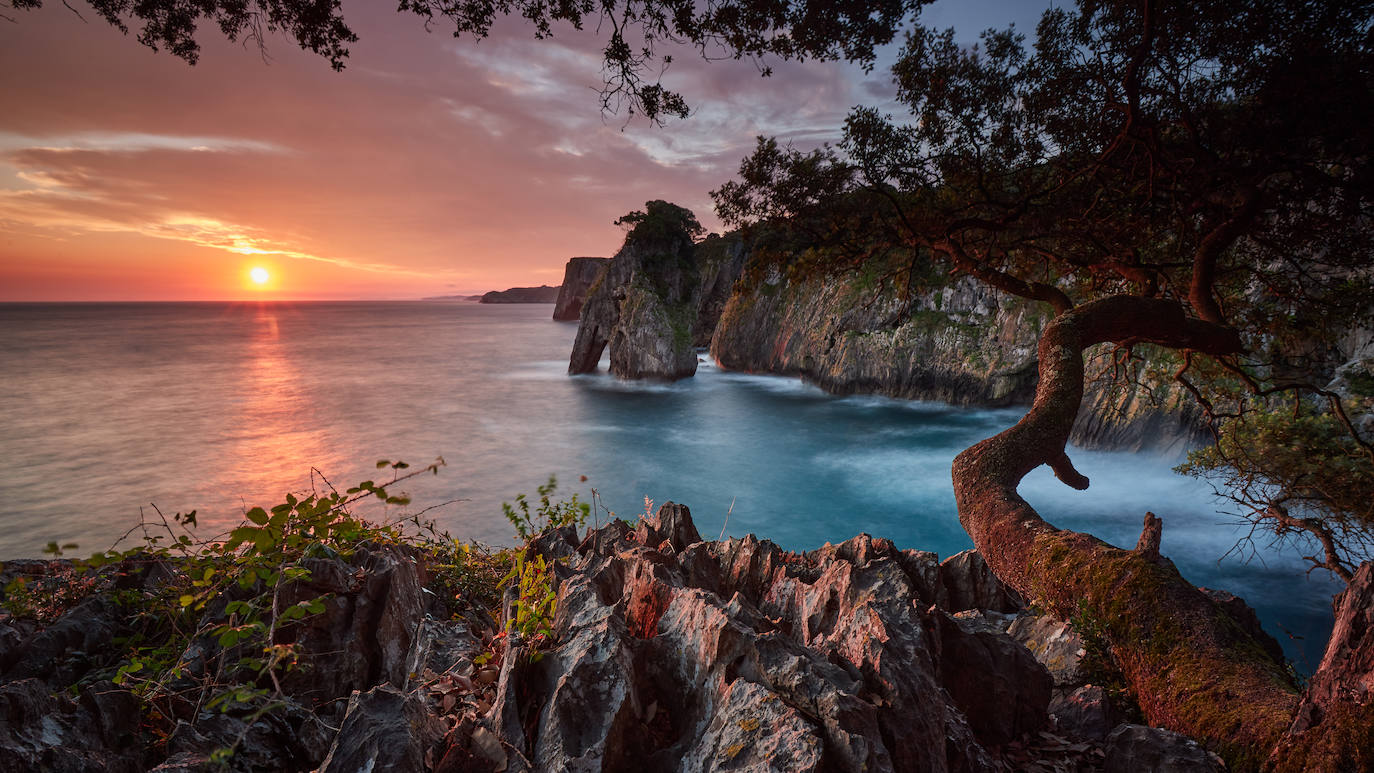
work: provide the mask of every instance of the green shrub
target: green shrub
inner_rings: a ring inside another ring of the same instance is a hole
[[[552,497],[557,488],[556,476],[551,476],[546,484],[538,487],[539,504],[532,514],[528,499],[523,493],[516,496],[514,506],[508,503],[502,503],[504,515],[516,529],[516,536],[521,541],[527,541],[550,529],[571,525],[582,527],[590,514],[590,505],[580,501],[576,495],[565,501],[553,502]]]

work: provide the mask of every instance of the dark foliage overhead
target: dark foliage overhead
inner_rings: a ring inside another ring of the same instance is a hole
[[[578,30],[591,25],[605,32],[603,109],[642,114],[655,122],[667,117],[685,117],[690,110],[682,95],[663,87],[659,79],[673,59],[664,47],[687,46],[706,58],[813,60],[846,60],[872,67],[876,47],[891,42],[904,19],[931,0],[839,0],[819,4],[787,0],[514,0],[399,0],[398,11],[421,16],[427,29],[449,28],[455,37],[486,38],[498,16],[520,17],[529,22],[537,39],[552,37],[561,24]],[[336,71],[344,68],[349,44],[359,39],[343,20],[339,0],[85,0],[101,18],[123,31],[139,26],[138,41],[154,49],[163,48],[193,64],[201,51],[195,37],[201,24],[211,24],[230,40],[246,39],[265,46],[265,33],[284,32],[304,49],[325,57]],[[21,10],[41,7],[44,0],[0,0],[0,4]],[[762,74],[770,73],[765,62],[759,61]]]
[[[155,50],[164,49],[194,65],[201,50],[195,34],[202,23],[213,24],[229,41],[245,40],[264,45],[266,33],[282,32],[294,39],[301,48],[326,58],[335,70],[341,70],[348,55],[348,45],[358,38],[345,23],[338,0],[84,0],[98,16],[127,34],[131,25],[137,26],[137,41]],[[42,8],[43,0],[6,0],[5,4],[17,10]]]

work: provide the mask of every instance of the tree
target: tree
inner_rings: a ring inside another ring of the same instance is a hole
[[[890,242],[910,247],[913,261],[932,257],[1003,292],[1046,303],[1055,315],[1039,342],[1040,383],[1031,411],[1014,427],[959,454],[952,470],[961,521],[1000,578],[1061,615],[1090,619],[1105,629],[1114,655],[1149,719],[1209,740],[1241,766],[1256,765],[1287,727],[1296,692],[1276,667],[1246,653],[1252,644],[1151,550],[1127,551],[1048,525],[1015,491],[1024,474],[1045,463],[1070,487],[1087,487],[1064,450],[1084,389],[1083,351],[1106,342],[1124,351],[1147,343],[1179,352],[1176,379],[1202,403],[1222,442],[1189,469],[1220,472],[1248,485],[1249,513],[1287,531],[1305,529],[1332,546],[1317,563],[1349,577],[1348,549],[1369,544],[1368,492],[1374,477],[1374,449],[1350,421],[1341,397],[1292,360],[1369,318],[1374,274],[1369,227],[1374,199],[1369,125],[1374,93],[1374,7],[1365,2],[1145,2],[1082,2],[1076,11],[1046,11],[1032,49],[1012,30],[987,32],[974,50],[958,46],[951,32],[913,29],[894,69],[905,121],[862,108],[850,115],[841,147],[803,153],[765,141],[741,167],[741,177],[715,193],[723,216],[737,223],[771,222],[826,210],[826,196],[861,197],[893,215],[880,221]],[[1276,444],[1325,438],[1320,454],[1304,447],[1258,459],[1240,453],[1265,427]],[[1297,418],[1273,432],[1272,403],[1277,394],[1297,401]],[[1235,400],[1237,390],[1267,399],[1256,405]]]
[[[977,48],[961,47],[952,34],[912,25],[893,71],[904,118],[861,107],[849,117],[841,146],[803,154],[765,140],[716,199],[726,220],[849,240],[849,246],[898,245],[916,261],[935,260],[1009,294],[1044,303],[1054,315],[1039,344],[1040,382],[1032,408],[1018,425],[959,454],[952,469],[961,522],[1000,578],[1058,614],[1090,622],[1101,632],[1148,720],[1201,738],[1224,752],[1235,768],[1258,767],[1288,725],[1298,699],[1294,682],[1227,616],[1153,550],[1118,550],[1090,536],[1051,527],[1015,491],[1023,475],[1045,463],[1070,487],[1087,487],[1064,450],[1084,392],[1083,351],[1106,343],[1126,354],[1148,344],[1177,354],[1177,383],[1199,400],[1221,439],[1213,458],[1197,458],[1194,469],[1251,480],[1251,513],[1296,530],[1309,517],[1339,541],[1331,514],[1352,512],[1338,489],[1370,490],[1374,450],[1350,419],[1342,397],[1298,357],[1374,312],[1371,263],[1374,167],[1374,1],[1368,0],[1081,0],[1075,10],[1051,9],[1041,18],[1033,48],[1014,30],[988,31]],[[687,104],[653,76],[671,61],[664,44],[688,44],[704,56],[873,61],[925,0],[810,3],[799,0],[402,0],[400,9],[474,37],[485,36],[497,14],[521,14],[540,37],[594,20],[609,30],[602,105],[660,118],[687,115]],[[140,41],[194,61],[196,22],[211,20],[231,39],[281,28],[340,68],[353,35],[329,0],[89,0],[103,18],[118,26],[141,19]],[[1327,477],[1272,455],[1246,460],[1246,438],[1263,432],[1285,447],[1324,436]],[[1294,420],[1271,432],[1278,397],[1298,405]],[[1354,560],[1338,546],[1316,561],[1339,573]],[[41,0],[9,0],[13,8],[36,7]]]
[[[664,242],[680,236],[686,238],[689,243],[700,239],[704,234],[705,230],[690,210],[662,200],[646,201],[645,210],[636,210],[619,217],[614,224],[628,226],[627,243],[632,243],[638,240]]]

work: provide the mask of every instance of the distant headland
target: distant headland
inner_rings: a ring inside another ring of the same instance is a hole
[[[483,294],[467,295],[449,295],[425,297],[420,300],[426,301],[453,301],[487,303],[535,303],[554,304],[558,298],[560,286],[542,285],[538,287],[515,287],[500,291],[491,291]]]

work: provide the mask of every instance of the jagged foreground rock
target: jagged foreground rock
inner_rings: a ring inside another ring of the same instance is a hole
[[[197,772],[217,749],[234,746],[230,769],[244,771],[704,771],[708,770],[923,771],[1219,771],[1217,758],[1178,733],[1130,724],[1082,663],[1086,645],[1070,625],[1028,612],[973,550],[945,559],[863,535],[801,555],[752,536],[720,542],[701,541],[686,507],[669,503],[634,526],[617,520],[580,538],[571,528],[544,533],[526,551],[551,560],[559,598],[553,638],[542,650],[443,613],[413,552],[397,546],[365,546],[350,556],[312,559],[309,584],[287,588],[286,599],[330,593],[326,611],[282,632],[300,645],[300,667],[285,676],[279,708],[260,716],[188,705],[165,744],[154,748],[139,740],[139,701],[129,690],[88,678],[91,659],[127,624],[102,597],[90,597],[47,628],[0,620],[0,770]],[[1369,734],[1374,706],[1374,566],[1366,565],[1338,605],[1338,629],[1275,769],[1332,771],[1367,770],[1371,760],[1322,756],[1333,729]],[[164,582],[169,567],[153,563],[129,572],[125,592]],[[190,675],[211,666],[216,654],[202,641],[181,656]],[[1214,594],[1238,618],[1245,618],[1243,601]],[[57,562],[9,562],[35,574]],[[483,651],[496,655],[493,664],[474,665]],[[61,685],[82,683],[74,698]]]
[[[1017,603],[974,552],[960,554],[940,564],[932,553],[896,549],[890,541],[864,535],[806,554],[791,553],[752,536],[721,542],[701,542],[686,507],[669,503],[634,527],[616,521],[579,541],[571,528],[546,534],[529,549],[555,559],[560,582],[556,647],[536,659],[518,644],[505,657],[490,725],[504,748],[497,761],[511,770],[601,770],[972,771],[1021,769],[1024,739],[1054,738],[1066,745],[1058,770],[1099,770],[1103,749],[1036,733],[1054,728],[1048,710],[1053,682],[1049,671],[1004,631]],[[1160,769],[1215,770],[1213,760],[1194,745],[1204,764]],[[986,612],[954,609],[973,600],[990,606]]]
[[[88,597],[51,625],[38,630],[30,621],[0,621],[0,770],[81,773],[92,771],[202,771],[216,749],[235,748],[230,769],[245,771],[299,771],[420,770],[448,727],[431,710],[412,675],[447,672],[467,666],[480,645],[465,622],[431,615],[433,595],[423,589],[424,571],[412,551],[396,546],[366,546],[348,557],[306,559],[313,574],[308,582],[283,589],[284,603],[327,592],[326,612],[282,630],[281,641],[300,643],[300,666],[283,676],[280,707],[257,718],[245,711],[213,711],[189,702],[177,708],[180,715],[163,748],[149,748],[139,741],[140,705],[134,694],[107,681],[90,681],[89,674],[98,655],[112,651],[134,622],[120,617],[103,596]],[[167,564],[130,561],[113,569],[122,579],[117,591],[134,594],[153,591],[171,570]],[[209,640],[197,640],[181,655],[187,687],[214,669],[221,651]],[[49,572],[66,562],[6,562],[6,571]],[[64,694],[66,684],[80,684],[77,698]],[[231,662],[239,656],[231,651],[223,653]]]

